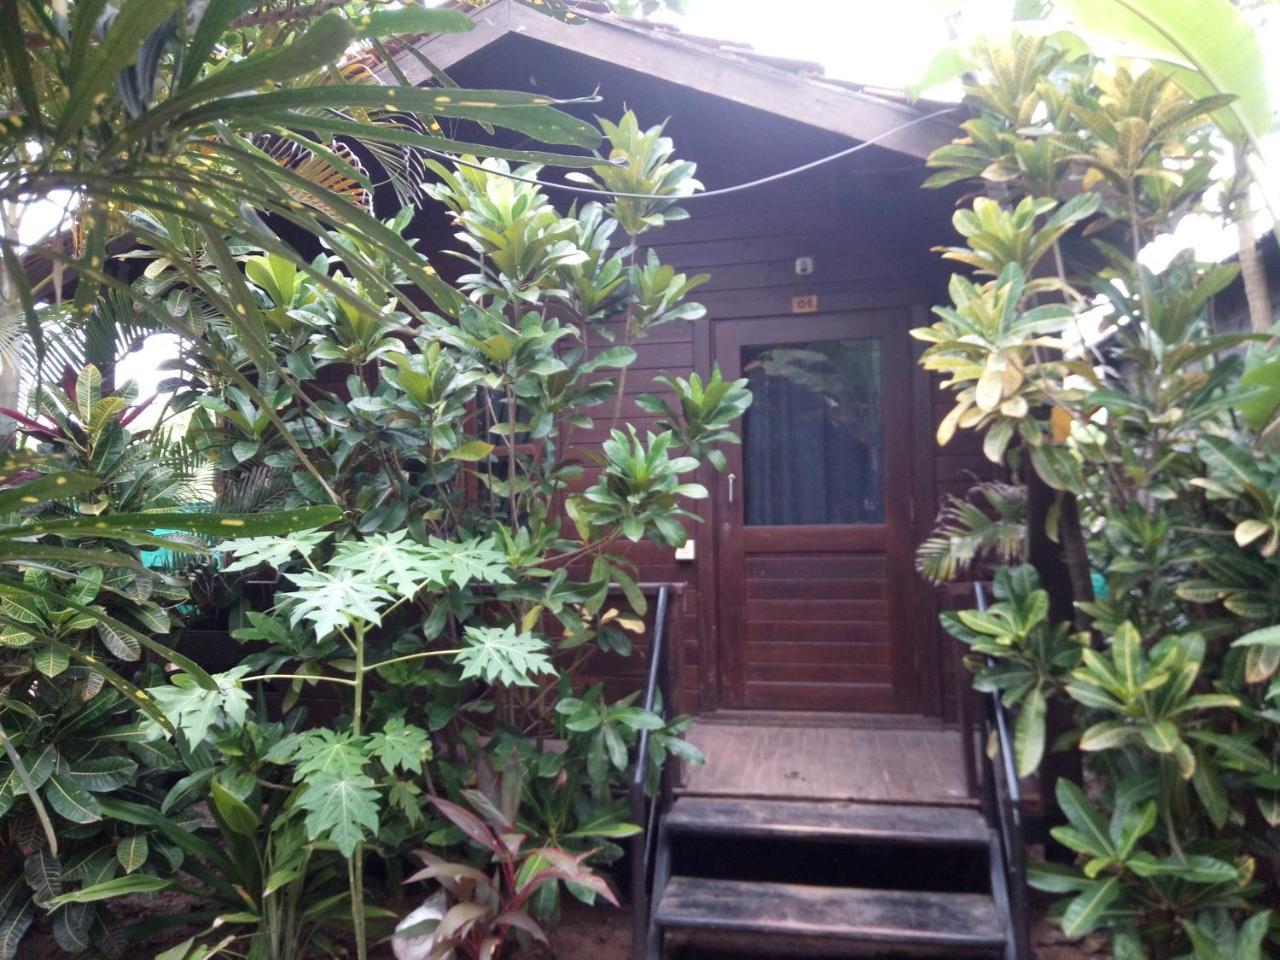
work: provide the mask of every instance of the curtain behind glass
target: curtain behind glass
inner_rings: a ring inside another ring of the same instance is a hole
[[[876,524],[884,521],[882,462],[882,422],[878,341],[870,339],[743,347],[743,370],[755,398],[743,422],[745,520],[747,525]]]

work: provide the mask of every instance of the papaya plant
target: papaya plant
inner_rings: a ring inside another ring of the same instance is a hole
[[[289,377],[259,377],[255,394],[217,368],[185,364],[182,405],[195,410],[188,442],[216,458],[229,477],[260,470],[283,479],[286,504],[344,503],[345,517],[331,530],[235,543],[224,574],[274,569],[281,579],[273,611],[249,611],[236,637],[256,647],[211,690],[178,673],[147,692],[180,732],[175,748],[201,780],[190,797],[216,807],[215,786],[256,813],[266,803],[259,779],[287,793],[320,888],[330,889],[336,858],[349,880],[348,909],[358,954],[384,923],[363,885],[402,877],[406,852],[426,841],[442,859],[462,854],[465,841],[440,804],[462,805],[486,769],[522,786],[516,816],[531,845],[563,851],[586,877],[620,856],[615,841],[635,831],[621,793],[639,762],[652,792],[669,754],[696,761],[699,754],[680,739],[690,721],[662,716],[582,685],[593,655],[630,655],[649,605],[625,553],[628,541],[682,545],[698,516],[685,505],[707,495],[692,474],[735,439],[728,426],[751,401],[744,382],[694,376],[657,381],[674,397],[641,396],[639,404],[665,413],[650,434],[613,429],[602,443],[580,440],[599,423],[594,409],[621,398],[625,371],[638,357],[633,344],[654,325],[696,318],[702,309],[685,298],[698,283],[651,258],[637,267],[631,237],[681,215],[675,203],[695,189],[692,165],[671,160],[671,144],[627,115],[617,127],[618,148],[657,179],[652,189],[669,197],[626,224],[618,200],[559,211],[537,185],[510,177],[533,173],[494,159],[436,165],[424,193],[452,216],[466,270],[457,281],[457,306],[449,315],[410,311],[388,299],[375,320],[356,326],[333,284],[369,295],[379,287],[352,265],[350,239],[331,233],[319,259],[332,283],[292,270],[267,248],[240,252],[235,272],[208,279],[220,288],[242,283],[275,320],[264,341]],[[332,936],[331,915],[304,935],[278,935],[272,904],[287,891],[255,884],[253,910],[228,911],[197,943],[267,944],[279,960]],[[587,888],[551,870],[527,906],[538,922],[554,922],[562,893],[589,899]],[[220,743],[243,743],[245,731],[280,727],[290,732],[248,768]],[[227,363],[248,372],[253,357],[219,322],[208,322],[202,334],[227,351]],[[187,295],[182,278],[159,260],[148,281],[166,299]],[[316,728],[305,718],[325,688],[337,693],[336,717]],[[404,282],[402,265],[370,253],[384,284]],[[272,850],[271,826],[264,816],[250,832],[254,850]],[[399,236],[411,221],[404,211],[384,224]],[[642,729],[649,732],[647,756],[635,757]],[[564,738],[564,751],[548,751],[546,742]],[[256,691],[280,693],[263,707]]]

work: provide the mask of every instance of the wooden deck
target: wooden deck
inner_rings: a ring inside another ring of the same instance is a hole
[[[777,799],[794,799],[942,805],[970,805],[975,803],[966,790],[959,732],[935,727],[864,727],[737,722],[731,723],[698,721],[687,736],[706,756],[705,766],[686,768],[680,792],[688,795]]]

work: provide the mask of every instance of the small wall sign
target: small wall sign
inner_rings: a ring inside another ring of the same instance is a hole
[[[815,313],[818,309],[818,300],[817,295],[809,295],[796,296],[792,298],[792,313],[800,314],[807,313]]]

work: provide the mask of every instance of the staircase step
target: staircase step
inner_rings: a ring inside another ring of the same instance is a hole
[[[655,921],[663,929],[724,934],[775,935],[790,938],[815,938],[831,942],[901,948],[975,951],[997,953],[1004,948],[1005,938],[993,899],[981,894],[928,893],[673,877],[667,884],[655,913]]]
[[[987,847],[989,840],[989,829],[980,812],[969,808],[798,801],[786,801],[696,797],[679,797],[664,821],[672,833],[710,834],[749,837],[934,846]]]

